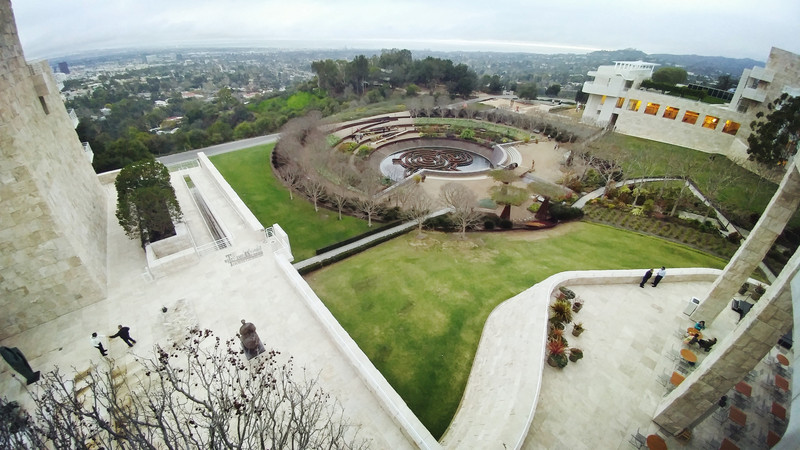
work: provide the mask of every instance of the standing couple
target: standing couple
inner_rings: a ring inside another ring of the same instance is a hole
[[[666,271],[663,265],[660,270],[659,269],[654,278],[651,286],[656,287],[666,274]],[[651,277],[653,275],[654,269],[649,269],[644,275],[639,286],[643,289],[644,285]]]

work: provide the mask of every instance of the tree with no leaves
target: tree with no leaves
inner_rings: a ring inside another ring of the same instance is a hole
[[[476,209],[477,203],[477,198],[471,190],[460,184],[455,182],[450,182],[441,187],[440,196],[443,203],[452,209],[451,215],[454,221],[459,225],[462,238],[465,238],[466,229],[479,224],[482,217],[482,213]]]
[[[36,411],[24,431],[38,442],[47,442],[54,448],[86,448],[154,449],[171,448],[236,449],[294,449],[365,448],[367,444],[357,438],[357,429],[345,421],[341,405],[320,388],[316,378],[304,374],[298,381],[293,371],[291,359],[281,358],[279,352],[269,351],[247,362],[235,338],[223,343],[208,330],[193,329],[184,342],[168,348],[157,347],[155,357],[140,360],[143,372],[135,381],[122,370],[113,367],[104,371],[96,367],[68,379],[57,371],[43,376],[41,393],[35,397]],[[3,448],[27,448],[1,441]]]
[[[418,234],[421,236],[425,219],[431,212],[434,206],[434,201],[420,186],[415,184],[408,188],[408,197],[403,203],[403,214],[405,218],[411,221],[417,221],[417,226]]]

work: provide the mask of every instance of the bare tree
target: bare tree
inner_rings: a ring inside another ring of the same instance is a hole
[[[639,173],[639,180],[634,183],[634,196],[633,205],[636,205],[641,194],[642,187],[645,183],[644,179],[652,177],[657,169],[657,163],[654,157],[654,154],[650,152],[640,152],[631,155],[629,158],[629,162]]]
[[[320,388],[317,378],[305,374],[296,380],[291,359],[283,358],[278,351],[266,352],[248,362],[244,357],[236,339],[223,342],[208,330],[194,329],[184,341],[169,348],[157,347],[154,357],[139,360],[143,368],[142,376],[125,375],[125,371],[114,367],[103,370],[95,367],[75,377],[76,382],[55,371],[43,377],[41,393],[34,398],[36,405],[34,427],[38,436],[56,448],[88,449],[93,448],[146,449],[208,448],[219,449],[362,448],[366,445],[357,438],[358,430],[346,421],[340,404]]]
[[[280,173],[282,178],[286,183],[288,188],[291,200],[293,200],[293,193],[300,185],[305,176],[302,167],[297,162],[292,160],[287,163],[282,169]]]
[[[315,212],[319,212],[318,202],[325,198],[327,192],[326,185],[324,181],[318,172],[309,172],[302,181],[302,185],[304,190],[314,205]]]
[[[356,173],[350,165],[348,161],[348,157],[337,153],[336,157],[332,158],[331,167],[331,172],[333,176],[333,187],[329,193],[329,196],[336,207],[338,212],[338,220],[342,220],[342,211],[350,200],[353,181],[356,179]]]
[[[440,196],[443,203],[452,209],[451,215],[460,228],[462,238],[466,237],[466,229],[479,224],[482,217],[482,213],[476,209],[477,203],[477,198],[471,190],[460,184],[454,182],[450,182],[441,187]]]
[[[356,202],[359,209],[367,218],[368,222],[368,227],[372,227],[372,219],[375,214],[380,211],[383,206],[383,199],[378,196],[384,187],[379,174],[373,171],[368,171],[364,175],[359,185],[362,194],[357,198]]]
[[[741,176],[733,172],[730,167],[728,170],[716,173],[715,175],[708,178],[705,184],[705,194],[708,200],[712,200],[719,203],[718,198],[721,191],[738,180]],[[703,222],[707,221],[708,216],[714,209],[713,205],[709,205],[703,218]]]
[[[407,189],[410,194],[408,198],[403,203],[403,214],[408,220],[417,221],[417,226],[418,234],[422,234],[423,227],[425,219],[431,212],[434,206],[434,201],[420,186],[416,184]]]

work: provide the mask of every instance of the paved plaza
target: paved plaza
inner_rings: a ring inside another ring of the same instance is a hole
[[[683,311],[691,297],[705,294],[718,271],[672,268],[659,287],[638,288],[639,271],[619,271],[613,275],[577,273],[572,285],[567,274],[563,282],[587,302],[577,317],[588,330],[579,337],[567,336],[571,345],[583,347],[586,357],[560,371],[544,364],[543,341],[547,305],[557,281],[542,282],[498,307],[487,322],[461,408],[441,443],[436,442],[311,291],[286,258],[273,254],[274,248],[263,233],[253,229],[225,197],[205,168],[194,167],[173,173],[173,182],[197,247],[212,241],[182,179],[189,175],[216,217],[230,233],[233,246],[201,255],[198,261],[164,277],[154,278],[146,273],[146,258],[137,241],[127,238],[113,216],[116,203],[113,183],[105,183],[108,205],[108,297],[100,302],[3,341],[2,345],[21,348],[35,370],[84,370],[90,366],[110,364],[88,343],[91,332],[112,335],[119,323],[130,327],[137,344],[131,349],[117,339],[108,343],[110,360],[136,374],[135,354],[147,355],[154,345],[180,338],[187,327],[209,328],[222,338],[234,337],[242,318],[254,323],[264,344],[294,358],[296,366],[320,375],[321,385],[340,400],[349,419],[360,426],[360,436],[369,440],[373,448],[628,448],[630,435],[638,429],[645,434],[660,432],[650,420],[665,391],[657,377],[674,369],[673,355],[682,345],[675,331],[692,324]],[[7,366],[3,366],[0,381],[5,396],[30,406],[27,389]],[[706,333],[721,339],[734,328],[737,315],[727,310]],[[606,278],[605,282],[590,285],[584,280]],[[707,438],[697,435],[695,443]]]

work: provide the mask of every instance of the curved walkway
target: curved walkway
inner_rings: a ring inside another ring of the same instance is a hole
[[[535,436],[528,436],[542,387],[542,376],[545,369],[548,305],[552,294],[559,286],[602,285],[606,288],[619,290],[615,298],[622,302],[629,302],[631,294],[646,295],[653,291],[639,291],[636,287],[641,277],[641,270],[616,270],[612,271],[596,271],[564,272],[554,275],[499,305],[490,315],[484,327],[465,391],[458,411],[441,441],[443,448],[521,448],[526,439],[536,441],[544,448],[549,446]],[[669,293],[659,285],[661,297],[681,291],[681,283],[711,282],[720,274],[721,270],[693,268],[689,269],[671,269],[668,281],[674,291]],[[578,435],[569,423],[564,423],[565,427]],[[563,405],[572,410],[582,405]],[[650,341],[658,336],[641,336]],[[670,318],[675,311],[664,311]],[[602,355],[591,355],[602,360]],[[605,305],[592,305],[602,309]],[[589,361],[577,364],[590,365]],[[657,383],[654,374],[651,381]],[[541,436],[545,441],[550,437]]]

